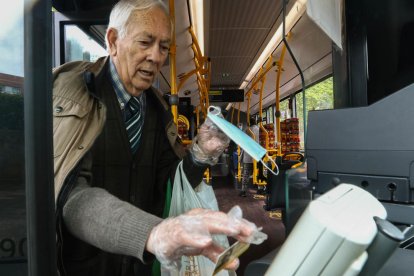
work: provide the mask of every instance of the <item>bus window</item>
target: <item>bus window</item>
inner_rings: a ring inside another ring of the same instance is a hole
[[[306,112],[312,110],[316,110],[333,109],[333,81],[332,76],[326,79],[313,85],[306,89]],[[301,148],[304,149],[304,145],[303,116],[303,93],[301,92],[296,94],[296,108],[297,116],[299,119],[299,129]]]
[[[281,115],[280,120],[285,120],[291,117],[290,115],[289,106],[289,99],[287,98],[283,100],[282,100],[279,105]]]
[[[100,56],[106,56],[107,54],[106,50],[88,35],[84,32],[78,27],[74,25],[65,25],[65,62],[73,61],[78,60],[93,61],[97,60]]]
[[[25,169],[24,132],[24,104],[23,99],[24,93],[23,89],[24,71],[24,39],[23,0],[13,1],[2,7],[0,19],[1,28],[0,33],[0,275],[27,275],[27,254],[25,194]]]

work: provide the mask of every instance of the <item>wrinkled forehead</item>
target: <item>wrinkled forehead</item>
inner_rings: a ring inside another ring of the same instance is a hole
[[[171,36],[171,21],[169,15],[166,14],[165,11],[158,7],[153,7],[148,9],[142,10],[136,10],[131,13],[129,20],[128,27],[128,31],[133,31],[137,29],[149,31],[155,31],[169,37]]]

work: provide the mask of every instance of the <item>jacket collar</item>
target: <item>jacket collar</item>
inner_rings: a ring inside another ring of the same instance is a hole
[[[82,75],[84,81],[89,94],[96,98],[99,98],[96,91],[100,87],[94,87],[100,83],[101,83],[102,78],[109,78],[108,74],[109,62],[110,56],[106,56],[100,58],[93,63],[89,62],[82,61],[78,61],[66,63],[58,67],[53,70],[53,77],[54,81],[61,73],[68,73],[68,72]],[[146,92],[146,94],[154,97],[159,106],[164,112],[163,118],[166,123],[172,120],[172,119],[168,103],[167,103],[163,97],[163,93],[154,87],[150,87]]]

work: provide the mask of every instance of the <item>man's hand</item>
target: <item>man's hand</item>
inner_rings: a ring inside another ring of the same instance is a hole
[[[190,151],[193,155],[194,159],[198,162],[211,165],[215,165],[218,161],[219,157],[228,146],[230,142],[230,140],[211,120],[207,118],[205,122],[200,126],[198,133],[193,142],[190,148]]]
[[[261,232],[253,223],[241,218],[241,210],[237,205],[227,214],[221,212],[204,209],[194,209],[182,215],[172,218],[168,218],[155,227],[151,232],[147,242],[147,250],[155,255],[162,265],[168,269],[179,267],[179,264],[181,256],[192,256],[201,255],[205,256],[216,263],[218,257],[225,249],[213,242],[212,235],[217,234],[221,234],[233,237],[241,241],[258,244],[264,241],[268,236]],[[239,260],[237,259],[225,267],[226,269],[235,270],[239,264]]]

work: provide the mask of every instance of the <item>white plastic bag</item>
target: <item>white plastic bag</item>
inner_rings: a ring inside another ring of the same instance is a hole
[[[172,194],[169,216],[177,216],[195,208],[201,208],[210,209],[218,211],[218,204],[212,187],[203,182],[200,183],[196,188],[196,190],[193,189],[182,169],[182,162],[180,162],[176,171]],[[189,257],[183,256],[181,260],[181,267],[180,271],[167,271],[161,267],[161,272],[162,276],[172,275],[199,276],[208,276],[212,275],[216,264],[206,257],[202,256],[193,256]],[[213,238],[214,242],[225,248],[229,247],[229,243],[227,237],[224,235],[214,235]],[[230,275],[228,271],[224,270],[215,275],[224,276],[228,276]]]

